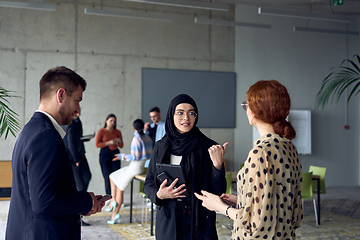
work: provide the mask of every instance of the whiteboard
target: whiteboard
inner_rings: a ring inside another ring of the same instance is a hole
[[[290,112],[287,119],[292,125],[296,132],[296,136],[292,141],[294,145],[295,145],[297,149],[299,154],[305,155],[307,154],[311,154],[312,150],[311,145],[312,147],[311,138],[311,111],[309,110],[290,110]],[[255,142],[260,136],[258,131],[254,126],[253,128],[253,142]]]

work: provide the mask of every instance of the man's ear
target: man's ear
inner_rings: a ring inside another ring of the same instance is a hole
[[[66,92],[65,94],[65,89],[61,88],[59,88],[56,93],[56,98],[58,103],[63,103],[65,96]]]

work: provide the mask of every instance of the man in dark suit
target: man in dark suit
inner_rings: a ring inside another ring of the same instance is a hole
[[[79,113],[74,116],[70,125],[65,125],[61,126],[66,133],[65,137],[63,139],[64,143],[70,159],[73,172],[75,180],[77,191],[87,191],[91,178],[91,174],[88,162],[85,155],[85,147],[81,137],[83,137],[83,132],[82,123],[80,119],[80,114],[81,110],[79,108]],[[82,226],[89,226],[90,224],[85,222],[82,218],[81,223]]]
[[[80,191],[87,191],[88,186],[91,179],[91,173],[89,167],[88,162],[85,155],[85,147],[83,141],[80,137],[83,137],[83,132],[82,123],[80,119],[80,110],[79,113],[74,116],[70,125],[61,126],[66,133],[66,135],[63,140],[71,161],[77,190]]]
[[[73,71],[65,67],[57,67],[49,70],[40,80],[40,103],[39,108],[24,127],[16,142],[13,152],[12,161],[13,177],[11,198],[5,240],[12,240],[26,239],[31,240],[43,240],[47,239],[56,240],[80,240],[80,215],[90,215],[100,211],[104,202],[99,202],[93,192],[77,192],[70,161],[62,139],[66,134],[60,126],[70,124],[74,115],[79,112],[79,103],[82,99],[82,94],[86,87],[86,81]]]

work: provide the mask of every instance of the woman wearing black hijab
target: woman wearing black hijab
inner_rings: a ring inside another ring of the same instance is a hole
[[[203,207],[201,202],[194,196],[194,192],[199,192],[204,189],[218,195],[220,195],[226,191],[226,187],[225,172],[222,157],[217,159],[211,159],[209,153],[214,148],[221,148],[224,154],[228,142],[222,146],[205,136],[196,125],[198,118],[198,110],[195,101],[189,96],[185,94],[180,94],[174,98],[171,102],[167,113],[165,125],[166,135],[159,141],[155,145],[151,158],[144,186],[144,191],[151,201],[157,205],[156,226],[156,239],[159,240],[163,239],[167,240],[172,239],[218,239],[215,225],[216,217],[215,212],[210,211]],[[174,188],[177,178],[167,187],[167,180],[161,183],[156,178],[157,174],[156,163],[176,164],[181,166],[185,177],[186,185],[182,185]],[[188,190],[189,199],[185,199],[184,190]]]

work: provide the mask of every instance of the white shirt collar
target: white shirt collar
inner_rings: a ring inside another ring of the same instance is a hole
[[[41,110],[36,110],[36,112],[40,112],[46,115],[51,121],[54,127],[58,132],[63,140],[64,136],[65,138],[66,133],[60,126],[52,116],[46,112],[45,112]]]

